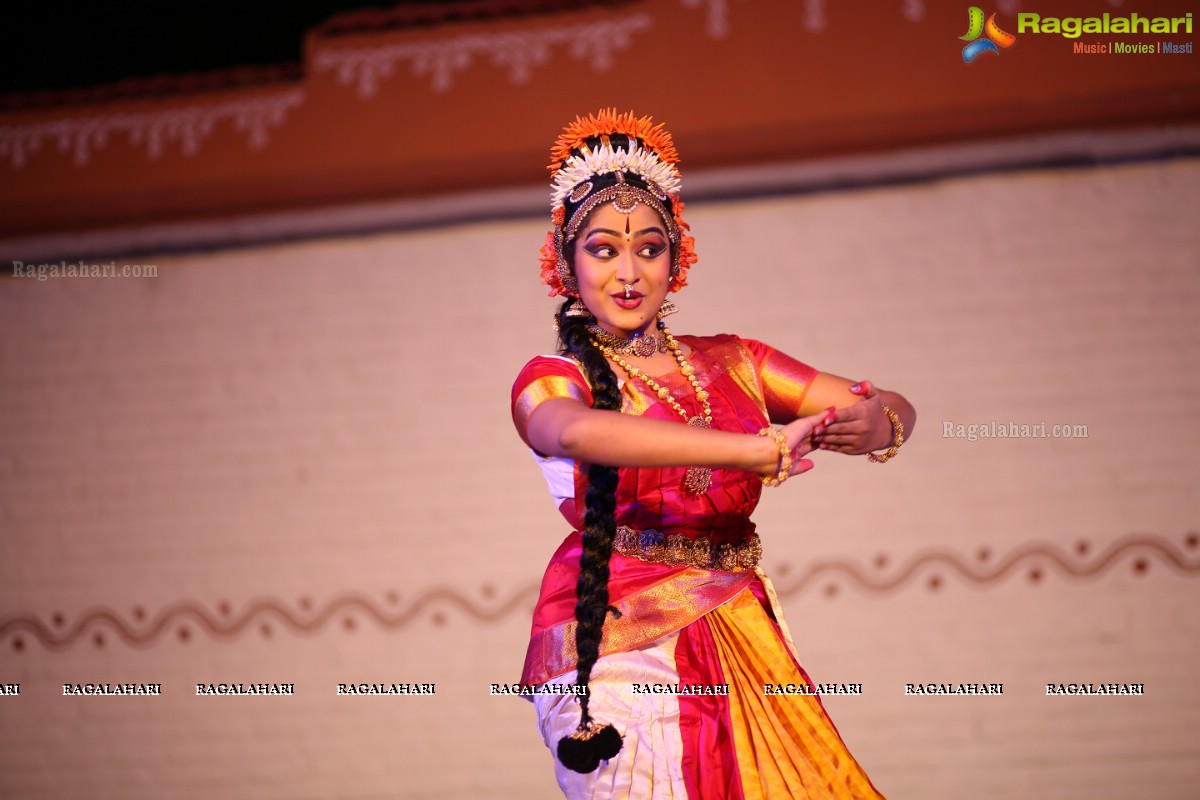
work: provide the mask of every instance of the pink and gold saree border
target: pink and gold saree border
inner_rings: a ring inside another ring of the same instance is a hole
[[[620,611],[620,617],[610,616],[605,623],[600,656],[634,649],[687,626],[734,597],[756,579],[753,570],[726,573],[695,568],[685,568],[612,604]],[[542,683],[575,668],[576,662],[575,633],[578,624],[573,617],[534,634],[531,640],[521,682],[530,685]]]

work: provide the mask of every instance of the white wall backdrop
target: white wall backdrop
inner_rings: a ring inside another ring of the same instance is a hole
[[[488,684],[519,677],[535,588],[545,562],[566,531],[508,417],[509,386],[526,358],[552,348],[551,305],[537,279],[536,251],[547,226],[540,218],[128,260],[158,265],[157,279],[10,279],[0,282],[0,677],[21,692],[0,697],[0,796],[16,798],[554,798],[551,763],[525,702],[488,696]],[[822,369],[904,392],[920,413],[914,439],[886,466],[820,453],[816,470],[766,496],[755,518],[802,657],[815,681],[864,683],[864,696],[828,699],[834,721],[879,788],[891,798],[1192,798],[1200,773],[1200,694],[1192,670],[1199,648],[1200,325],[1200,159],[1007,172],[873,188],[688,205],[700,259],[670,321],[676,333],[734,332],[766,341]],[[1086,438],[944,438],[944,423],[992,424],[1086,425]],[[909,682],[1004,682],[1002,697],[905,697]],[[62,697],[62,683],[161,682],[161,697]],[[1046,682],[1144,683],[1142,697],[1045,697]],[[288,697],[196,697],[196,682],[292,682]],[[434,696],[337,697],[338,682],[436,683]]]

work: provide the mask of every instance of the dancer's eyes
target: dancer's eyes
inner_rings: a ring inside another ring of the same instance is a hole
[[[602,259],[610,258],[616,256],[616,250],[610,245],[602,243],[589,244],[585,246],[586,252],[595,258]]]
[[[617,256],[617,248],[611,244],[603,241],[590,240],[585,245],[585,251],[594,258],[601,259],[611,258]],[[646,258],[655,258],[665,251],[666,247],[664,242],[655,237],[641,244],[636,251],[637,255]]]
[[[638,255],[648,258],[654,258],[661,254],[665,248],[665,244],[660,241],[655,240],[651,240],[642,245],[638,251]]]

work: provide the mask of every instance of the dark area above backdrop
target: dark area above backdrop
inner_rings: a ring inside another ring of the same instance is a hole
[[[256,0],[249,2],[218,0],[214,2],[159,2],[13,3],[4,12],[3,45],[0,49],[0,109],[49,107],[93,100],[155,95],[301,77],[305,34],[312,30],[340,33],[382,28],[413,28],[548,13],[574,7],[624,5],[631,0],[384,0]]]

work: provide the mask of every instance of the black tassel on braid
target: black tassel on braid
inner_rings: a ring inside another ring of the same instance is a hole
[[[581,773],[593,772],[601,761],[614,757],[622,747],[622,738],[612,725],[595,722],[589,712],[591,671],[598,657],[604,622],[609,611],[619,618],[619,611],[609,604],[608,584],[610,559],[616,530],[615,515],[618,471],[615,467],[593,464],[589,466],[580,573],[577,585],[576,621],[577,683],[584,688],[580,699],[581,722],[577,732],[561,739],[557,747],[558,759],[568,768]],[[558,311],[560,353],[575,357],[583,367],[592,391],[594,408],[619,412],[621,401],[616,375],[605,357],[591,341],[587,331],[587,317],[567,316],[566,312],[581,300],[569,298]]]

